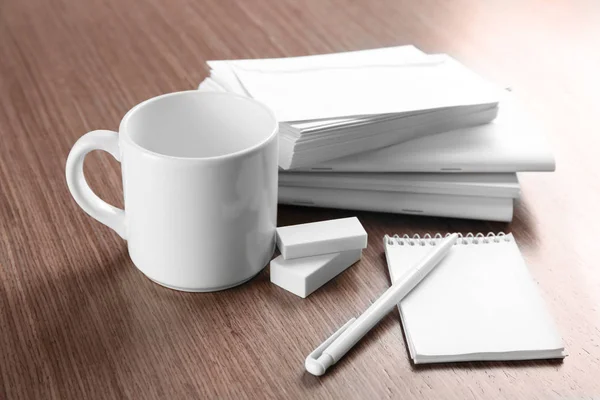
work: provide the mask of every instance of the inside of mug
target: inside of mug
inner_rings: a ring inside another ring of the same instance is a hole
[[[192,91],[172,94],[152,99],[139,105],[126,116],[120,129],[121,133],[129,136],[137,145],[155,153],[172,157],[197,158],[217,157],[239,152],[256,146],[264,142],[275,133],[277,123],[272,114],[263,106],[252,100],[232,95],[205,93]]]

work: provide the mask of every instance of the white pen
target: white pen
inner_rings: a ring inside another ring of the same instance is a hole
[[[433,251],[428,254],[419,262],[398,280],[357,319],[353,318],[349,321],[325,341],[306,358],[305,367],[308,372],[317,376],[323,375],[329,367],[337,362],[367,333],[430,273],[448,253],[458,238],[458,234],[452,234],[439,243]]]

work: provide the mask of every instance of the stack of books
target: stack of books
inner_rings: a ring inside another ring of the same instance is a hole
[[[284,204],[502,221],[511,221],[513,212],[513,201],[521,193],[516,172],[554,170],[554,159],[542,135],[508,92],[497,87],[446,55],[426,55],[411,45],[374,50],[280,59],[209,61],[210,76],[199,85],[199,90],[230,92],[255,98],[272,109],[280,122],[279,201]]]
[[[425,56],[412,46],[368,51],[281,59],[222,61],[209,61],[210,75],[200,86],[200,90],[220,90],[251,96],[271,108],[280,122],[280,166],[285,169],[304,167],[341,157],[387,146],[422,136],[489,122],[497,116],[499,89],[446,55]]]

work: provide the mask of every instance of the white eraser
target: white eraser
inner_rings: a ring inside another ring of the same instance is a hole
[[[361,258],[362,250],[358,249],[343,252],[286,260],[279,256],[271,261],[270,266],[270,274],[271,282],[303,298],[305,298],[327,282],[345,270]]]
[[[362,249],[367,247],[367,234],[360,222],[356,217],[332,220],[282,227],[276,229],[277,235],[277,244],[282,255],[285,260],[324,254],[328,254],[351,250]]]

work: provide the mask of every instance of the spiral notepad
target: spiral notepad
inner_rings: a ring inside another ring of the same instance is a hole
[[[499,234],[461,236],[450,252],[441,262],[398,306],[410,354],[415,364],[443,362],[543,359],[564,357],[564,349],[561,338],[512,235]],[[442,238],[441,234],[433,236],[384,236],[384,244],[391,280],[395,281],[427,254]]]

